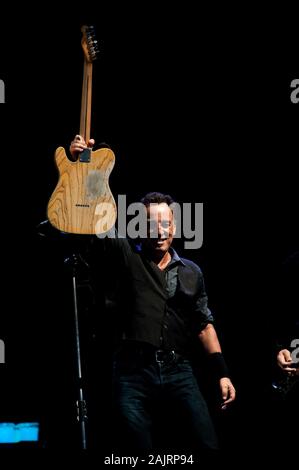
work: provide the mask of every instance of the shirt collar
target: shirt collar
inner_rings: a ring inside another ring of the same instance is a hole
[[[184,262],[175,250],[171,247],[170,246],[169,251],[171,255],[171,260],[168,266],[175,264],[179,264],[185,266],[185,264]]]
[[[175,264],[179,264],[185,266],[187,266],[186,265],[175,250],[174,248],[170,247],[169,250],[169,252],[171,256],[171,260],[168,266]],[[134,242],[134,248],[136,252],[141,253],[142,251],[142,243],[138,243]]]

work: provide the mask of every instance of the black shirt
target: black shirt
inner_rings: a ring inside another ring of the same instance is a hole
[[[116,311],[118,316],[117,322],[121,329],[121,339],[139,341],[149,344],[157,348],[173,349],[182,354],[189,353],[192,342],[206,325],[213,322],[213,317],[208,307],[203,275],[199,267],[190,260],[180,258],[176,252],[171,247],[170,251],[172,258],[165,270],[161,271],[155,263],[148,258],[142,248],[142,244],[123,238],[105,239],[105,249],[106,262],[109,266],[110,275],[106,279],[106,289],[108,312]]]

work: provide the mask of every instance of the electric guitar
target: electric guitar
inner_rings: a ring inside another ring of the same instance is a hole
[[[48,219],[53,226],[63,232],[78,234],[104,234],[113,228],[117,215],[116,203],[109,187],[109,177],[115,163],[115,156],[110,148],[103,148],[93,151],[88,148],[79,154],[77,161],[72,161],[67,157],[64,147],[59,147],[55,153],[55,160],[59,175],[58,183],[48,203],[47,212]],[[84,54],[84,63],[80,123],[80,134],[87,143],[90,138],[92,89],[92,75],[93,61],[97,58],[98,50],[93,27],[83,26],[81,43]]]

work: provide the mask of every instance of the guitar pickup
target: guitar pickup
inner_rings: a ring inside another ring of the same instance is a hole
[[[91,150],[90,148],[86,148],[80,153],[79,160],[81,162],[86,163],[90,162],[91,158]]]

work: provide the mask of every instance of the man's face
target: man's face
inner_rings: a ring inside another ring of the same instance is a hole
[[[171,245],[173,238],[175,234],[175,227],[173,214],[169,206],[165,203],[160,204],[156,203],[152,204],[146,208],[147,214],[147,235],[148,237],[145,241],[146,246],[158,254],[159,253],[166,253]]]

